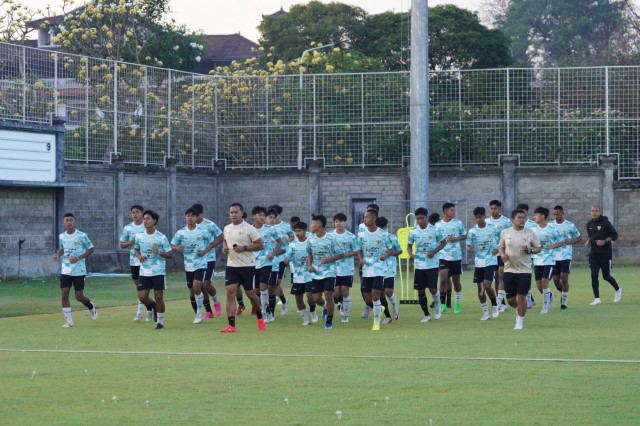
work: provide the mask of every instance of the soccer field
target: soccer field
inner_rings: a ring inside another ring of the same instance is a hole
[[[371,321],[359,318],[362,305],[356,290],[350,322],[326,331],[319,323],[305,328],[292,306],[288,314],[267,325],[266,333],[259,333],[248,311],[237,319],[238,333],[226,336],[218,332],[227,323],[224,316],[195,325],[182,274],[170,275],[165,330],[155,331],[152,323],[133,323],[135,289],[128,278],[88,278],[86,292],[101,310],[96,322],[80,304],[72,300],[76,327],[63,330],[57,279],[0,282],[0,332],[1,424],[176,424],[214,422],[218,424],[436,424],[640,424],[638,385],[640,377],[640,344],[637,315],[640,292],[635,285],[640,269],[636,266],[617,267],[612,273],[624,289],[623,301],[613,305],[613,291],[607,283],[601,283],[602,306],[588,306],[592,298],[588,269],[579,266],[572,271],[569,309],[562,312],[557,304],[548,315],[540,315],[540,305],[528,311],[524,330],[513,331],[515,313],[512,308],[496,319],[480,322],[481,312],[470,273],[463,274],[463,310],[461,314],[445,313],[439,321],[421,324],[422,313],[417,305],[402,305],[400,320],[383,327],[380,332],[371,333]],[[216,277],[215,287],[223,292],[222,280]]]

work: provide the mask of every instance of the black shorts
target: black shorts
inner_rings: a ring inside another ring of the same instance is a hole
[[[131,274],[132,279],[135,281],[139,280],[140,274],[139,275],[140,270],[140,266],[130,266]]]
[[[499,254],[497,257],[497,263],[498,261],[497,265],[498,269],[500,267],[504,267],[504,262],[503,262],[501,257]]]
[[[351,288],[353,284],[353,276],[337,276],[336,278],[336,282],[335,286],[338,287],[345,286]]]
[[[551,279],[553,269],[553,265],[541,265],[539,266],[534,266],[534,276],[536,281],[539,281],[543,279],[547,279],[547,280]]]
[[[149,290],[153,289],[154,290],[166,290],[166,282],[165,275],[157,275],[155,276],[141,276],[139,282],[137,286],[138,291]]]
[[[308,293],[314,293],[314,284],[313,279],[312,281],[306,282],[305,285],[305,292]]]
[[[272,266],[264,266],[258,269],[255,269],[255,282],[254,284],[255,288],[259,288],[259,284],[264,284],[271,285],[272,281]]]
[[[313,279],[312,282],[311,292],[314,293],[330,292],[334,292],[335,288],[335,281],[336,281],[335,277],[329,277],[322,279]]]
[[[395,278],[393,277],[384,277],[383,282],[383,288],[386,289],[394,289],[395,282]]]
[[[75,291],[80,291],[84,289],[85,285],[85,276],[73,276],[62,274],[60,276],[60,288],[68,288],[73,285]]]
[[[480,268],[476,267],[474,271],[474,275],[473,280],[474,283],[481,284],[485,281],[493,282],[495,278],[496,273],[497,269],[497,265],[492,265],[488,266],[483,267],[485,268]]]
[[[277,272],[277,279],[280,280],[284,277],[286,269],[286,266],[283,260],[279,264],[279,268]]]
[[[269,280],[267,284],[270,286],[278,286],[279,278],[278,279],[279,271],[277,270],[272,270],[269,276]]]
[[[197,281],[203,282],[207,269],[202,268],[204,269],[198,269],[194,271],[185,271],[185,274],[187,283],[186,283],[188,288],[190,289],[194,286],[193,285],[194,280]]]
[[[437,288],[439,273],[439,268],[432,268],[428,269],[416,269],[414,275],[414,290],[423,290],[427,288],[433,289]]]
[[[227,266],[225,270],[225,286],[237,284],[242,286],[246,291],[253,290],[255,289],[254,284],[255,271],[256,271],[255,267],[251,266],[245,267],[233,267]]]
[[[201,281],[212,281],[213,275],[215,268],[215,261],[208,261],[204,276]]]
[[[380,291],[384,290],[384,277],[378,276],[373,277],[363,277],[361,280],[361,291],[364,293],[371,293],[373,289]]]
[[[462,274],[461,260],[449,261],[440,258],[439,263],[439,270],[449,270],[448,274],[451,278],[451,276],[458,276]]]
[[[559,275],[562,273],[570,274],[571,266],[571,260],[557,260],[556,263],[553,268],[552,275],[554,276]]]
[[[531,287],[531,273],[515,273],[505,272],[504,277],[504,287],[507,297],[508,298],[512,298],[517,295],[521,295],[526,296],[529,291]]]
[[[305,294],[307,286],[307,285],[311,283],[294,283],[291,288],[291,292],[289,292],[293,295],[301,295]]]

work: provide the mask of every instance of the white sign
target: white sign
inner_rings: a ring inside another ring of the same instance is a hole
[[[0,180],[38,182],[56,182],[56,144],[55,135],[49,134],[0,130]]]

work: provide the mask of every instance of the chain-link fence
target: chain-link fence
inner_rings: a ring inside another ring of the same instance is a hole
[[[144,165],[164,165],[167,157],[176,158],[180,167],[195,168],[225,167],[239,169],[305,168],[306,159],[323,159],[325,167],[404,166],[403,158],[409,157],[409,73],[383,73],[269,76],[265,75],[207,76],[0,43],[0,120],[42,123],[51,122],[53,115],[68,117],[65,153],[67,161],[108,162],[116,152],[128,163]],[[600,154],[618,154],[620,179],[640,179],[640,67],[596,67],[582,68],[439,71],[430,73],[430,160],[433,165],[499,164],[501,155],[517,154],[521,164],[596,164]]]

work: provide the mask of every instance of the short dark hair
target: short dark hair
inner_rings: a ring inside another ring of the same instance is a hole
[[[244,212],[244,208],[243,208],[242,204],[241,204],[237,202],[234,202],[229,205],[229,208],[236,206],[240,208],[241,212]]]
[[[279,216],[279,215],[276,209],[270,207],[266,209],[268,210],[267,211],[266,215],[269,216],[275,216],[275,217]]]
[[[380,228],[384,228],[387,226],[388,222],[387,218],[381,216],[379,217],[378,217],[376,221],[376,225]]]
[[[189,215],[190,214],[196,216],[200,215],[199,214],[198,210],[196,208],[192,207],[191,207],[187,209],[186,208],[185,215]]]
[[[428,209],[424,207],[419,207],[415,210],[414,215],[416,216],[421,215],[428,216]]]
[[[347,216],[343,213],[336,213],[333,217],[333,221],[339,220],[340,221],[347,221]]]
[[[489,202],[489,206],[493,206],[494,205],[500,207],[502,207],[502,204],[500,200],[494,199]]]
[[[279,205],[275,204],[268,207],[268,210],[274,210],[277,216],[279,216],[282,214],[283,208]]]
[[[483,207],[479,206],[475,208],[474,207],[473,214],[474,216],[481,215],[486,215],[486,209]]]
[[[203,214],[204,210],[204,208],[202,204],[198,203],[194,203],[191,207],[197,211],[197,214]]]
[[[251,212],[252,215],[262,213],[266,215],[267,213],[267,211],[266,207],[262,206],[254,206]]]
[[[511,215],[511,219],[515,218],[517,214],[524,214],[526,213],[522,210],[520,209],[516,209],[512,211]]]
[[[143,216],[148,215],[152,217],[156,222],[157,223],[159,219],[159,214],[152,210],[148,209],[143,212]]]
[[[433,225],[440,221],[440,217],[439,213],[435,212],[428,216],[428,222]]]
[[[450,208],[455,207],[455,204],[454,204],[450,202],[445,202],[442,206],[442,210],[443,212],[449,209]]]
[[[564,212],[563,207],[561,205],[557,205],[552,209],[557,210],[561,212]]]
[[[295,224],[300,222],[301,221],[300,217],[296,216],[292,216],[289,221],[289,223],[293,223]]]
[[[293,225],[293,229],[295,230],[296,229],[307,230],[307,223],[300,221],[299,221]]]
[[[541,214],[546,218],[544,219],[548,218],[549,213],[549,209],[546,208],[542,206],[538,206],[534,211],[534,214]]]
[[[311,220],[313,221],[317,221],[321,222],[323,228],[326,227],[327,220],[325,216],[321,214],[315,215],[317,214],[312,214],[312,216]]]
[[[530,210],[529,205],[525,203],[521,203],[516,206],[516,209],[525,211],[529,211]]]
[[[75,217],[73,213],[67,212],[68,213],[64,213],[63,218],[70,217],[75,218]]]
[[[375,209],[367,209],[365,213],[369,213],[374,215],[377,219],[379,211]]]
[[[142,206],[138,204],[135,204],[131,206],[130,211],[134,210],[135,209],[136,209],[142,212],[143,210],[144,212],[144,210],[143,206]]]
[[[380,210],[380,209],[378,205],[374,203],[372,203],[367,205],[367,210],[372,209],[376,210],[378,213]]]
[[[247,219],[247,214],[243,209],[242,212],[242,219]]]

